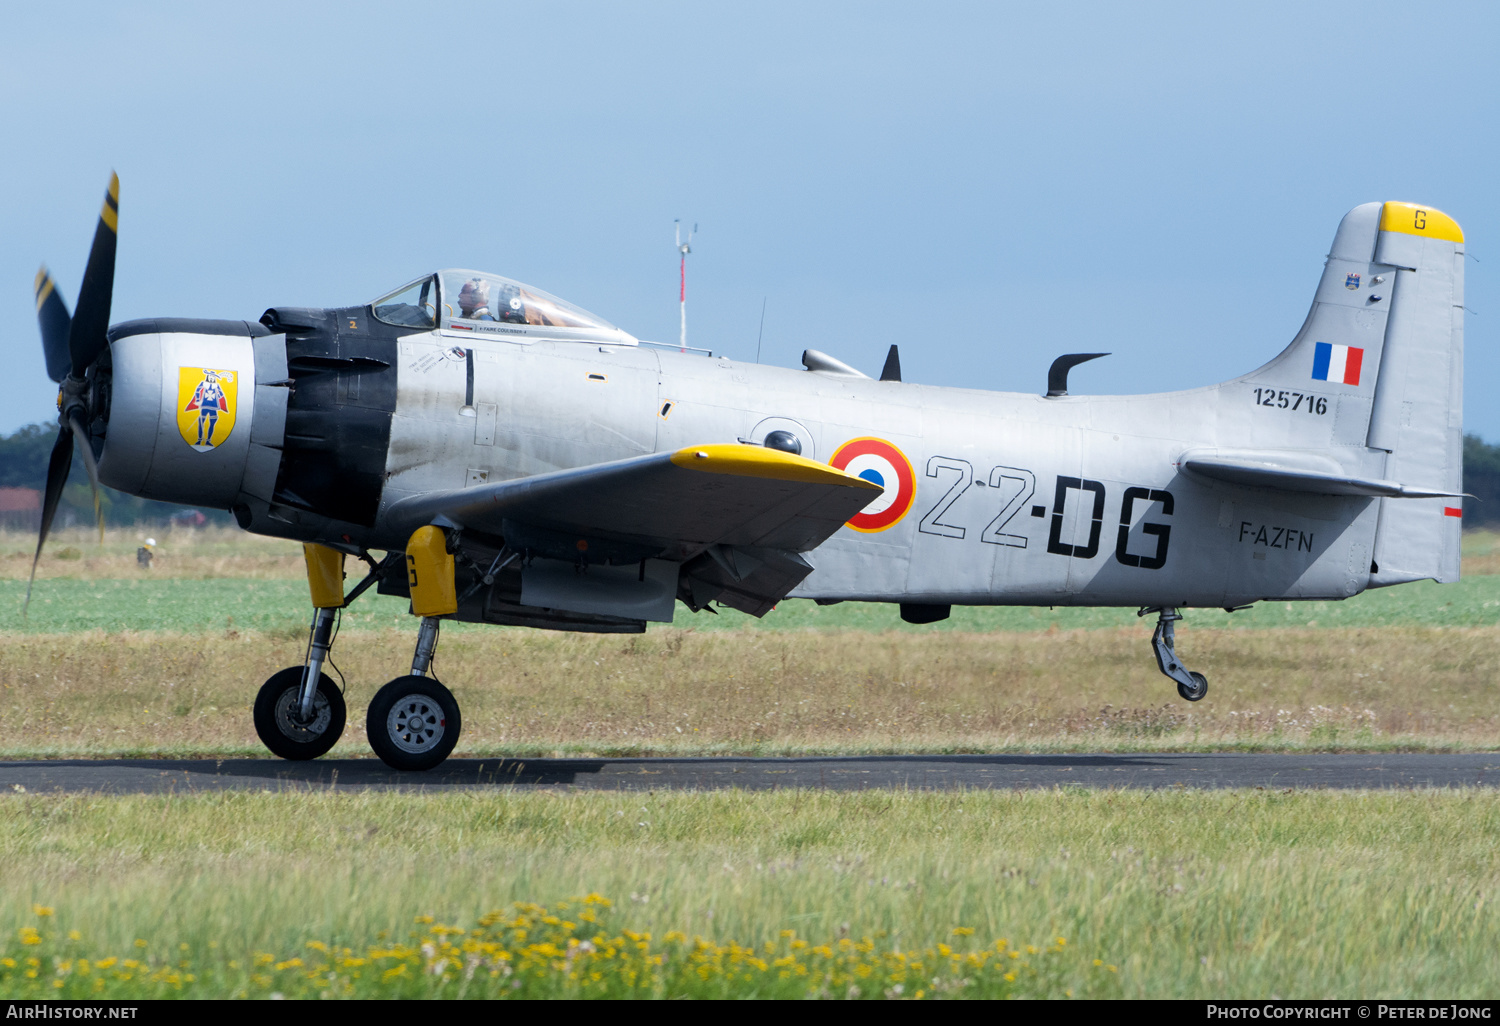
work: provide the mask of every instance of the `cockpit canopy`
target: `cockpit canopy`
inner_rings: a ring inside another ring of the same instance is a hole
[[[546,338],[636,344],[635,338],[599,317],[539,289],[494,274],[462,269],[448,269],[423,277],[372,302],[374,317],[392,325],[424,329],[440,328],[444,333],[486,335],[509,338],[516,341]]]

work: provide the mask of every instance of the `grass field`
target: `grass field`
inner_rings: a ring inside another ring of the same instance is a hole
[[[0,996],[469,996],[630,995],[668,996],[1493,997],[1500,961],[1494,901],[1500,870],[1500,796],[1490,790],[1398,793],[1073,791],[1048,792],[474,793],[434,795],[268,793],[170,796],[1,795]],[[1500,534],[1466,537],[1464,583],[1387,589],[1341,603],[1266,603],[1242,614],[1190,610],[1178,650],[1212,680],[1204,703],[1182,703],[1149,657],[1149,626],[1127,610],[957,610],[949,623],[912,629],[890,607],[786,602],[765,620],[689,614],[636,638],[456,626],[446,629],[436,667],[465,707],[460,755],[1214,749],[1331,750],[1500,748]],[[63,535],[44,558],[29,620],[18,618],[31,551],[24,537],[0,537],[0,707],[0,756],[262,755],[247,707],[263,677],[302,660],[308,612],[297,547],[222,531],[164,537],[150,572],[134,566],[135,537],[119,532],[99,551],[85,535]],[[409,663],[413,629],[402,602],[368,596],[346,614],[334,656],[347,682],[351,724],[334,755],[368,756],[360,721],[370,694]]]
[[[453,686],[465,713],[459,755],[808,753],[1228,749],[1251,750],[1491,749],[1500,737],[1500,628],[1410,628],[1183,632],[1180,651],[1212,676],[1210,695],[1200,704],[1182,703],[1150,658],[1141,629],[936,635],[788,632],[655,632],[639,638],[528,632],[467,632],[447,637],[440,647],[436,672]],[[302,658],[304,633],[212,632],[10,636],[0,672],[0,716],[7,727],[0,751],[3,757],[141,755],[262,755],[246,709],[260,681]],[[410,664],[410,631],[345,634],[334,650],[347,684],[350,724],[334,755],[367,756],[362,711],[375,690]]]
[[[404,994],[625,992],[620,962],[601,953],[626,930],[650,935],[645,954],[664,956],[646,993],[766,995],[895,996],[1001,995],[1299,997],[1493,996],[1500,973],[1500,926],[1492,910],[1500,875],[1500,798],[1492,790],[1387,794],[1236,792],[1113,793],[1081,790],[1051,793],[769,793],[341,795],[220,794],[189,797],[12,797],[0,805],[0,857],[15,868],[0,896],[0,920],[11,927],[0,947],[0,992],[9,998],[58,991],[87,994],[102,977],[109,993],[260,994]],[[586,926],[576,904],[559,914],[601,957],[558,943],[525,973],[505,975],[530,946],[556,941],[539,919],[524,942],[503,936],[504,966],[484,950],[471,980],[464,981],[463,934],[434,934],[438,924],[468,931],[517,900],[551,906],[593,892],[614,903]],[[766,961],[700,976],[690,958],[696,937],[717,944],[722,968],[731,941]],[[340,963],[309,943],[350,954]],[[1023,960],[1035,971],[1004,979]],[[797,951],[784,929],[809,946]]]
[[[1149,655],[1150,623],[1119,609],[960,609],[943,624],[912,628],[887,605],[786,602],[760,622],[737,613],[680,615],[676,624],[636,637],[578,635],[469,625],[446,626],[436,672],[455,689],[466,714],[459,755],[934,752],[1183,749],[1493,749],[1500,740],[1500,573],[1500,535],[1474,533],[1466,538],[1467,577],[1457,585],[1422,584],[1370,592],[1345,602],[1263,603],[1249,611],[1192,610],[1179,632],[1179,652],[1212,681],[1208,699],[1194,706],[1180,701]],[[0,537],[0,593],[13,601],[0,627],[0,713],[8,726],[0,756],[250,755],[262,752],[245,710],[257,686],[275,670],[301,662],[309,617],[298,546],[215,529],[164,537],[151,571],[135,566],[135,538],[113,533],[102,550],[86,534],[65,535],[48,551],[28,620],[18,610],[31,557],[21,536]],[[366,756],[359,714],[377,688],[409,666],[413,624],[402,600],[367,595],[345,613],[334,659],[346,683],[352,723],[335,754]]]

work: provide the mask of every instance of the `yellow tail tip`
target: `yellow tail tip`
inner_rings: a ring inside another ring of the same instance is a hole
[[[1452,217],[1433,207],[1406,202],[1389,201],[1383,204],[1379,230],[1397,232],[1458,243],[1464,242],[1463,230]]]

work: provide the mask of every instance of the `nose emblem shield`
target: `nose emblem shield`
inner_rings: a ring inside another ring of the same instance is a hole
[[[177,400],[177,423],[182,439],[198,452],[206,452],[223,443],[233,430],[238,403],[236,373],[229,370],[195,367],[180,367]]]

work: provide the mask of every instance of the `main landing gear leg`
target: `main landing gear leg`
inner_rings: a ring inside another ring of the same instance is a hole
[[[460,708],[450,691],[430,675],[442,617],[458,611],[454,557],[447,549],[447,538],[439,527],[421,527],[412,535],[407,548],[407,566],[413,613],[422,618],[409,676],[394,679],[379,690],[368,707],[366,727],[371,748],[388,765],[397,770],[417,771],[431,769],[445,760],[456,745],[461,729]]]
[[[346,708],[342,694],[322,669],[330,651],[338,610],[344,606],[343,583],[343,552],[310,543],[303,548],[315,611],[305,665],[286,668],[272,675],[261,688],[254,703],[253,717],[257,733],[270,752],[288,760],[309,760],[327,753],[342,735],[346,721]]]
[[[314,714],[315,699],[324,664],[331,648],[334,624],[337,616],[337,608],[316,608],[311,631],[310,643],[299,694],[297,713],[300,720],[307,723]]]
[[[1158,619],[1152,640],[1153,649],[1160,671],[1175,682],[1180,696],[1188,701],[1197,702],[1206,695],[1208,687],[1206,677],[1200,673],[1188,670],[1179,660],[1175,652],[1175,622],[1184,619],[1175,607],[1150,607],[1139,610],[1137,616],[1143,616],[1154,612],[1158,614]]]
[[[440,632],[440,619],[435,616],[424,616],[420,625],[411,670],[411,676],[426,677],[431,668]]]

